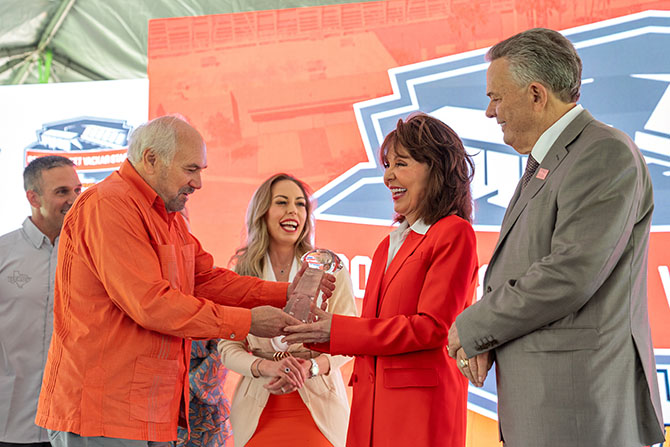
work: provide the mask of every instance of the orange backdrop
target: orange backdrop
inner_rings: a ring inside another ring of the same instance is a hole
[[[388,69],[490,46],[501,39],[525,29],[540,26],[561,30],[650,9],[669,9],[668,0],[546,0],[530,2],[521,0],[393,0],[387,1],[195,17],[151,20],[149,30],[150,118],[169,113],[181,113],[203,134],[208,146],[208,168],[204,174],[204,188],[193,196],[189,206],[193,231],[220,264],[224,266],[244,238],[244,214],[253,190],[271,174],[281,171],[291,172],[318,190],[359,163],[368,161],[353,107],[356,103],[393,94]],[[318,220],[316,226],[316,245],[330,248],[347,256],[359,298],[365,285],[366,264],[380,240],[390,231],[388,226]],[[650,257],[650,301],[654,341],[658,347],[670,348],[670,312],[660,277],[651,273],[666,262],[669,233],[653,233]],[[470,411],[468,447],[498,446],[496,421]],[[487,264],[497,237],[497,232],[478,231],[479,263]],[[229,392],[234,380],[228,382]]]

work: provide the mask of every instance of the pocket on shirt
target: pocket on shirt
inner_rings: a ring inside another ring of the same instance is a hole
[[[189,244],[181,247],[183,259],[184,271],[184,279],[185,283],[182,292],[192,295],[194,291],[195,263],[195,244]]]
[[[0,402],[3,402],[0,405],[0,433],[4,433],[6,428],[8,417],[10,413],[13,392],[14,388],[15,376],[0,376]]]
[[[178,290],[179,286],[177,259],[174,245],[158,245],[158,254],[161,267],[162,277],[169,282],[171,287]]]
[[[165,423],[171,421],[172,411],[178,411],[172,408],[175,396],[175,389],[178,381],[179,367],[179,360],[158,359],[150,357],[139,357],[136,361],[130,395],[131,417],[141,421],[159,423]]]

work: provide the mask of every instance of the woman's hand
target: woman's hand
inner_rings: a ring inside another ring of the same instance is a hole
[[[332,314],[324,311],[314,306],[313,312],[319,319],[312,323],[289,326],[284,328],[284,332],[289,333],[289,335],[285,336],[282,340],[289,344],[298,343],[322,343],[330,341],[330,336],[332,320]]]
[[[270,393],[278,395],[285,394],[295,391],[302,386],[297,386],[289,379],[287,375],[281,375],[275,377],[266,384],[264,386]],[[299,365],[298,367],[304,377],[308,377],[311,364],[310,362],[302,359],[297,359],[293,358]],[[282,362],[275,362],[278,364]]]
[[[282,379],[279,390],[283,384],[285,389],[290,385],[292,389],[301,388],[308,375],[301,364],[304,360],[298,359],[290,356],[284,358],[279,361],[263,360],[259,365],[259,371],[263,377],[272,377],[271,383],[275,382],[279,379]]]

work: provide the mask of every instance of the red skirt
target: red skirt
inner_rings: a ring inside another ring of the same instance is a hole
[[[332,446],[318,428],[298,392],[296,391],[283,395],[276,395],[270,394],[268,401],[260,417],[255,433],[246,445],[248,447],[296,447],[301,446],[328,447]]]

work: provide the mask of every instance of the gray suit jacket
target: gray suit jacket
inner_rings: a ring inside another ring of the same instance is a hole
[[[653,204],[651,183],[644,160],[634,143],[623,133],[595,120],[587,111],[583,111],[569,125],[550,149],[539,168],[549,170],[544,179],[534,176],[523,190],[518,187],[504,218],[499,239],[485,276],[483,298],[463,312],[456,320],[460,340],[468,356],[494,349],[497,369],[498,408],[501,436],[507,447],[524,447],[539,445],[545,447],[641,446],[664,441],[664,435],[654,357],[647,311],[647,252]]]

